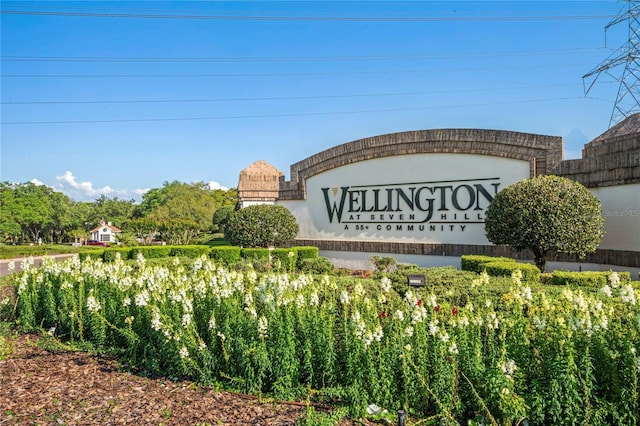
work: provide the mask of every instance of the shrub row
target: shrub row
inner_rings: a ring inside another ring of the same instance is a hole
[[[485,271],[488,275],[499,277],[509,277],[516,270],[520,270],[523,275],[522,281],[526,282],[538,282],[540,277],[540,270],[534,265],[526,263],[517,262],[513,259],[505,257],[500,257],[481,255],[466,255],[461,257],[461,269],[467,271],[478,273]]]
[[[215,246],[211,247],[203,245],[181,245],[179,246],[147,246],[125,247],[115,247],[87,250],[80,253],[81,260],[89,257],[94,259],[99,258],[106,262],[113,262],[119,253],[121,259],[126,260],[136,259],[139,253],[146,259],[152,259],[168,257],[184,257],[194,259],[206,254],[212,259],[223,263],[228,266],[236,264],[242,260],[255,261],[271,264],[279,262],[282,268],[289,270],[302,269],[308,260],[318,259],[318,248],[309,246],[270,249],[264,248],[242,248],[235,246]]]
[[[553,285],[586,287],[594,289],[599,289],[610,283],[609,280],[612,273],[611,271],[587,271],[581,272],[559,271],[554,271],[551,275],[549,283]],[[617,272],[621,284],[628,283],[631,281],[631,276],[630,272]]]

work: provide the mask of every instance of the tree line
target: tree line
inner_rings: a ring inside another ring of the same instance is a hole
[[[98,226],[103,219],[122,229],[119,239],[126,244],[139,242],[149,243],[151,239],[160,237],[169,244],[190,244],[200,235],[219,231],[213,220],[214,212],[224,206],[235,206],[237,202],[237,190],[233,188],[228,190],[217,189],[211,190],[206,183],[185,183],[174,181],[164,183],[162,187],[149,190],[138,205],[134,201],[102,196],[93,202],[75,201],[45,185],[37,185],[31,182],[23,183],[0,182],[0,243],[13,244],[38,243],[59,244],[88,239],[90,230]]]

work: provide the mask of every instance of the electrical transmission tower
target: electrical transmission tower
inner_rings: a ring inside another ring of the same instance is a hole
[[[622,9],[619,14],[605,26],[605,31],[616,24],[628,21],[628,40],[610,56],[598,66],[583,76],[583,82],[585,86],[585,95],[589,93],[599,76],[604,73],[614,78],[618,85],[618,91],[610,121],[609,128],[633,113],[640,112],[640,1],[630,0],[625,0],[627,4]],[[624,65],[622,74],[614,75],[612,69]],[[591,83],[587,86],[585,81],[591,77]]]

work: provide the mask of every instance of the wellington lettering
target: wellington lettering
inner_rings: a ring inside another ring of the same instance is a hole
[[[343,225],[345,230],[353,229],[360,231],[374,230],[381,231],[464,231],[468,224],[484,224],[484,211],[500,188],[500,178],[485,178],[471,180],[356,186],[349,186],[321,188],[329,221]]]

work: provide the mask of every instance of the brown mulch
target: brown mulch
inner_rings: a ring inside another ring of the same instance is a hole
[[[13,353],[6,359],[0,361],[0,425],[153,425],[235,425],[274,426],[295,425],[297,419],[305,419],[306,408],[304,403],[263,400],[256,397],[200,387],[193,383],[141,377],[121,369],[117,361],[85,352],[49,352],[40,348],[37,343],[38,337],[33,335],[21,335],[13,339]],[[340,426],[375,424],[365,421],[342,420]],[[319,406],[315,411],[323,411]]]

